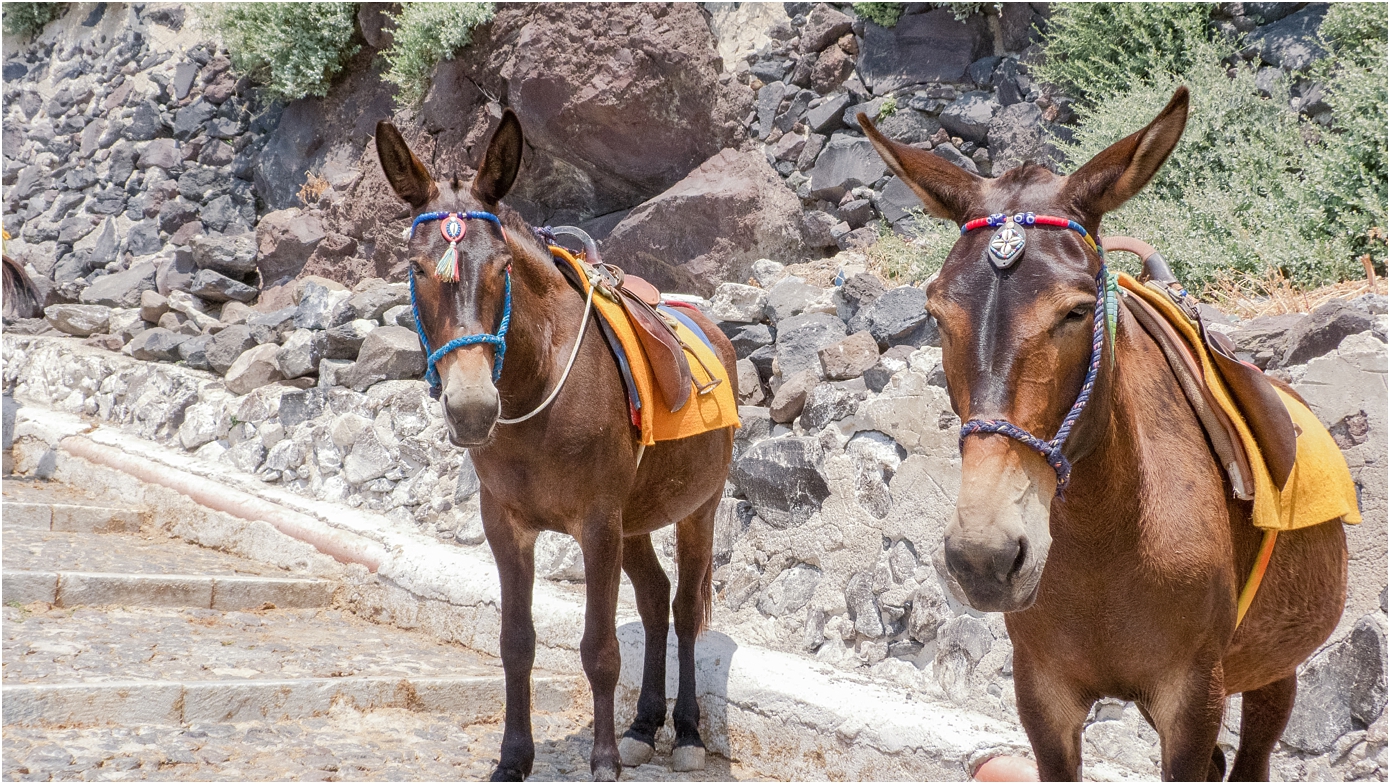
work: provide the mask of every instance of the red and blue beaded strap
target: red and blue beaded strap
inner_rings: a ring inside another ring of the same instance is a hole
[[[1064,218],[1036,214],[1032,212],[1023,212],[1010,216],[1005,213],[998,213],[985,217],[974,219],[961,226],[962,235],[974,230],[987,227],[1002,227],[1012,218],[1013,222],[1021,226],[1040,225],[1071,229],[1080,235],[1095,252],[1102,253],[1101,249],[1086,229],[1077,222]]]

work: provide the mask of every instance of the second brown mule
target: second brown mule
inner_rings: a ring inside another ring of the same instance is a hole
[[[530,774],[535,754],[530,719],[530,679],[536,643],[531,607],[536,536],[542,531],[566,532],[578,541],[584,557],[586,602],[580,657],[594,697],[594,740],[590,768],[596,780],[616,780],[621,764],[644,763],[666,718],[666,639],[673,611],[678,644],[679,684],[674,714],[676,769],[694,770],[704,767],[695,678],[694,641],[708,619],[711,600],[713,523],[732,455],[731,427],[640,450],[616,363],[597,328],[578,334],[585,302],[558,271],[550,255],[520,218],[499,204],[515,180],[521,163],[523,135],[510,109],[503,116],[472,184],[433,179],[391,123],[378,124],[376,142],[383,170],[394,191],[412,206],[414,213],[482,211],[499,214],[506,232],[476,220],[458,244],[458,282],[442,282],[432,272],[448,245],[437,230],[416,232],[409,245],[421,324],[432,346],[443,346],[454,338],[495,332],[502,313],[506,275],[512,280],[512,314],[501,375],[493,383],[493,347],[479,344],[458,349],[437,360],[444,412],[451,441],[469,449],[481,483],[481,513],[501,583],[501,652],[506,681],[505,728],[495,780],[521,780]],[[644,671],[635,720],[624,737],[621,760],[614,725],[614,694],[621,663],[615,622],[620,570],[633,582],[646,639]],[[657,559],[649,534],[669,524],[676,524],[678,584],[673,605],[670,582]],[[583,339],[574,368],[553,402],[537,415],[518,424],[499,424],[499,417],[516,418],[536,408],[555,389],[576,339]],[[733,346],[709,320],[691,313],[715,347],[732,384],[736,376]]]
[[[1325,641],[1340,619],[1346,587],[1347,552],[1340,520],[1281,533],[1259,592],[1242,624],[1236,629],[1236,596],[1257,555],[1262,533],[1250,524],[1251,504],[1236,500],[1160,348],[1122,308],[1115,336],[1104,341],[1115,360],[1102,362],[1092,397],[1065,444],[1064,454],[1074,467],[1063,497],[1054,471],[1033,448],[1000,434],[977,434],[962,441],[962,489],[939,556],[956,596],[982,610],[1003,612],[1013,646],[1017,706],[1044,781],[1081,778],[1081,731],[1093,702],[1105,695],[1135,702],[1157,731],[1162,743],[1162,776],[1170,780],[1221,779],[1226,759],[1215,746],[1227,694],[1243,693],[1240,744],[1231,773],[1232,780],[1268,779],[1270,754],[1295,704],[1296,668]],[[1031,227],[1021,259],[1000,270],[987,259],[988,230],[963,234],[928,290],[928,309],[940,324],[944,370],[953,407],[962,420],[1003,420],[1044,438],[1058,430],[1087,369],[1099,258],[1074,230]],[[858,119],[889,166],[917,193],[930,213],[960,224],[986,215],[1034,212],[1067,218],[1097,237],[1101,218],[1139,192],[1163,164],[1181,136],[1189,107],[1184,87],[1148,126],[1118,142],[1065,178],[1030,163],[989,181],[966,172],[929,153],[889,141],[861,114]]]

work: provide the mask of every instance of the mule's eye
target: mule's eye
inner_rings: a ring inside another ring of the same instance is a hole
[[[1080,321],[1089,318],[1092,312],[1090,306],[1079,306],[1069,311],[1066,317],[1066,321]]]

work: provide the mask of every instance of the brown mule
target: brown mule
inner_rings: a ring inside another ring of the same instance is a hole
[[[1281,534],[1259,593],[1237,631],[1236,596],[1256,557],[1262,534],[1250,524],[1250,503],[1236,501],[1177,382],[1154,340],[1121,308],[1112,364],[1103,360],[1090,401],[1064,445],[1073,467],[1070,483],[1059,497],[1055,470],[1028,446],[1000,434],[977,434],[963,441],[961,494],[939,555],[954,593],[980,610],[1003,612],[1013,645],[1017,707],[1044,780],[1080,779],[1082,726],[1094,701],[1105,695],[1135,702],[1160,735],[1164,779],[1203,780],[1224,775],[1225,758],[1215,746],[1227,694],[1244,693],[1240,743],[1231,779],[1268,779],[1270,754],[1293,709],[1297,667],[1331,634],[1342,612],[1347,571],[1346,544],[1339,520]],[[928,308],[941,326],[944,369],[953,406],[962,419],[1003,419],[1043,438],[1057,431],[1082,385],[1090,354],[1099,257],[1075,230],[1037,227],[1026,229],[1026,248],[1017,262],[1000,269],[985,257],[993,229],[963,234],[928,290]],[[1165,161],[1185,128],[1189,93],[1182,87],[1150,125],[1118,142],[1065,178],[1030,163],[991,180],[976,177],[927,152],[889,141],[861,114],[859,120],[892,170],[915,190],[931,214],[960,223],[996,213],[1032,212],[1075,220],[1095,238],[1102,216],[1138,193]]]
[[[431,346],[438,347],[460,336],[495,332],[502,314],[506,275],[510,265],[512,311],[502,372],[493,383],[494,349],[488,344],[455,349],[438,361],[444,414],[452,443],[469,449],[481,483],[481,513],[501,582],[501,651],[506,681],[505,729],[494,780],[521,780],[530,773],[534,759],[530,682],[536,639],[531,613],[535,539],[542,530],[568,533],[580,543],[585,565],[586,610],[580,656],[594,696],[594,742],[590,767],[596,780],[616,780],[621,763],[639,764],[651,756],[656,733],[665,722],[667,633],[672,609],[678,638],[679,688],[674,711],[676,769],[702,769],[704,748],[698,729],[694,644],[710,613],[713,521],[732,456],[733,432],[728,428],[677,441],[661,441],[641,453],[615,360],[596,326],[585,330],[575,366],[554,401],[536,416],[518,424],[499,423],[499,417],[516,418],[536,408],[554,390],[579,335],[585,300],[566,281],[530,228],[514,213],[498,204],[513,184],[522,160],[523,135],[517,117],[507,110],[470,187],[455,180],[435,182],[390,122],[377,125],[377,150],[388,182],[418,215],[434,211],[499,213],[504,231],[483,220],[470,220],[459,246],[459,281],[441,282],[434,267],[448,247],[436,222],[422,223],[409,244],[421,322]],[[646,637],[645,667],[635,720],[624,737],[622,761],[614,730],[614,694],[621,663],[615,622],[620,570],[632,580]],[[670,584],[652,548],[651,531],[676,523],[679,582],[673,607]],[[731,382],[736,378],[734,348],[710,321],[691,313],[713,343]]]

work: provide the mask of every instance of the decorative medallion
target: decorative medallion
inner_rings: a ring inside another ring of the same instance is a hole
[[[440,224],[440,230],[442,235],[445,240],[451,243],[456,243],[462,239],[466,231],[466,226],[457,214],[449,214]]]
[[[1026,243],[1025,236],[1012,217],[1009,217],[989,241],[988,252],[991,263],[998,269],[1006,269],[1012,266],[1022,254]]]

